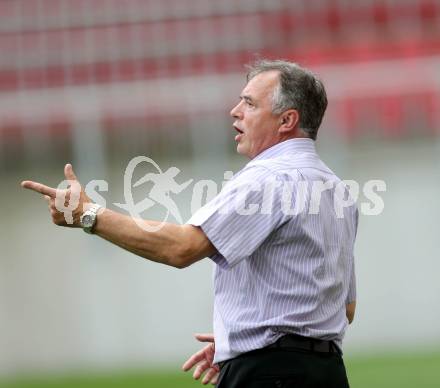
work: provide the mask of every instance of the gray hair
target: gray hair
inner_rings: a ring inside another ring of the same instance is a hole
[[[299,125],[302,131],[306,133],[309,137],[315,140],[328,103],[325,89],[323,83],[310,71],[301,67],[298,64],[282,60],[260,60],[248,66],[247,82],[260,73],[274,70],[279,72],[279,84],[274,90],[272,110],[274,114],[279,114],[289,109],[294,109],[298,111],[299,115]]]

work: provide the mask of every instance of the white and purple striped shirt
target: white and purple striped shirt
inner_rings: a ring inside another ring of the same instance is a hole
[[[345,307],[347,303],[355,300],[356,293],[353,252],[358,220],[358,212],[355,204],[343,208],[342,218],[335,209],[335,189],[323,190],[317,203],[312,187],[317,183],[331,182],[336,185],[342,181],[318,158],[313,139],[292,139],[280,143],[262,152],[233,177],[218,195],[193,215],[188,223],[200,227],[219,252],[211,257],[216,264],[214,272],[214,333],[216,346],[215,363],[236,357],[242,353],[268,346],[287,333],[335,341],[340,347],[348,324]],[[288,211],[303,202],[304,211]]]

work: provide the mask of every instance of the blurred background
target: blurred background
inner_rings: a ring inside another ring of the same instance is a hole
[[[194,332],[211,331],[212,297],[211,273],[213,264],[206,260],[181,271],[143,260],[79,231],[52,226],[44,200],[18,187],[21,180],[32,179],[56,186],[63,178],[63,165],[71,161],[83,185],[95,178],[108,181],[108,191],[101,193],[108,206],[124,200],[124,172],[130,159],[141,154],[154,159],[164,171],[173,165],[181,169],[176,181],[213,179],[220,184],[225,171],[237,171],[248,161],[236,154],[230,111],[245,83],[245,64],[260,58],[286,58],[312,69],[322,78],[328,90],[329,106],[316,143],[321,156],[341,178],[358,180],[361,185],[371,179],[384,179],[388,189],[381,195],[386,206],[379,216],[361,216],[356,249],[358,288],[358,312],[345,340],[345,359],[353,387],[440,387],[440,250],[438,246],[440,203],[440,2],[436,0],[221,0],[0,0],[0,191],[1,197],[0,248],[0,386],[6,387],[194,387],[190,376],[179,372],[180,364],[200,346],[191,338]],[[185,220],[190,217],[191,188],[174,197]],[[158,204],[144,213],[145,218],[162,218],[165,212]],[[136,191],[136,198],[145,198],[147,186]],[[149,167],[144,164],[134,174],[145,173]],[[359,204],[369,201],[361,195]]]

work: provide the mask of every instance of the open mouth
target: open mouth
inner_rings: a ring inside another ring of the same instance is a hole
[[[234,129],[238,132],[237,133],[235,137],[235,141],[240,142],[241,139],[244,133],[242,130],[237,127],[238,126],[233,125]]]

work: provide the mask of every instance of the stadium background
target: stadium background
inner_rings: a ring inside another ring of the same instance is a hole
[[[236,155],[229,112],[244,84],[244,64],[259,57],[282,58],[296,61],[318,72],[327,87],[330,104],[319,135],[318,149],[331,168],[347,180],[385,179],[387,187],[383,214],[361,217],[356,250],[358,285],[358,312],[345,341],[346,358],[353,387],[440,387],[440,295],[438,242],[440,203],[440,2],[433,0],[312,0],[306,1],[262,0],[0,0],[0,180],[1,184],[0,259],[0,386],[32,387],[105,386],[137,387],[198,386],[177,370],[186,357],[199,347],[191,337],[194,332],[210,331],[212,304],[211,276],[212,264],[207,261],[181,271],[149,263],[79,231],[61,229],[51,225],[44,201],[18,187],[22,179],[36,179],[56,186],[62,179],[63,164],[71,161],[82,182],[105,178],[110,190],[103,194],[108,203],[123,202],[123,175],[128,162],[137,155],[150,156],[163,168],[180,167],[179,183],[191,178],[223,180],[223,171],[236,171],[247,161]],[[190,216],[190,189],[175,198],[185,219]],[[145,213],[145,218],[163,217],[163,210],[156,206]],[[146,187],[135,195],[146,196]]]

